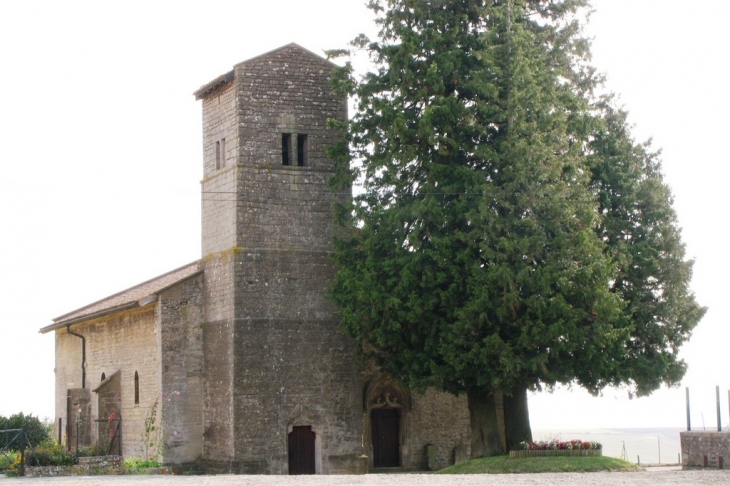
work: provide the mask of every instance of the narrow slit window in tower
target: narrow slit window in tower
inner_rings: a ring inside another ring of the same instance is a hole
[[[139,404],[139,376],[137,371],[135,371],[134,378],[134,402],[135,404]]]
[[[218,140],[215,144],[215,161],[216,161],[215,165],[215,169],[218,170],[221,168],[221,144]]]
[[[287,166],[291,165],[291,134],[285,132],[282,136],[282,165]]]
[[[304,166],[308,165],[307,162],[307,134],[297,134],[297,166]]]
[[[226,165],[226,153],[225,142],[225,138],[220,139],[220,167],[218,168],[224,168]]]

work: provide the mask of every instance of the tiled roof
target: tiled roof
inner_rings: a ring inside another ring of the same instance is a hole
[[[181,281],[201,272],[199,260],[139,284],[135,286],[53,319],[53,323],[41,329],[41,333],[48,332],[64,326],[71,323],[92,318],[119,310],[144,305],[155,300],[157,293]]]

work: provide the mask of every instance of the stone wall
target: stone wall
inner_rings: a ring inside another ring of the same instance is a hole
[[[383,408],[398,409],[400,429],[399,431],[400,467],[406,470],[437,470],[455,464],[455,450],[458,446],[465,455],[470,451],[470,423],[466,396],[458,397],[431,389],[422,394],[413,393],[402,387],[390,376],[376,373],[366,384],[366,390],[362,405],[363,441],[368,459],[368,469],[373,470],[383,466],[377,464],[373,435],[376,427],[372,424],[372,413]]]
[[[73,332],[83,335],[86,340],[86,390],[98,388],[102,381],[102,373],[106,378],[119,371],[121,403],[122,433],[122,454],[128,457],[141,457],[143,450],[141,439],[144,419],[147,409],[155,400],[160,389],[160,362],[156,329],[157,315],[155,302],[144,307],[127,310],[71,326]],[[81,339],[68,334],[63,328],[56,331],[56,427],[58,418],[63,418],[64,430],[68,422],[66,395],[69,389],[81,388]],[[93,392],[90,397],[91,420],[99,418],[98,397]],[[136,405],[134,394],[134,380],[135,370],[139,377],[140,400]],[[91,444],[98,440],[95,422],[91,427]]]
[[[235,346],[236,351],[235,390],[236,414],[235,418],[236,456],[249,473],[287,474],[287,436],[294,426],[310,426],[317,435],[316,448],[316,471],[323,474],[340,474],[357,472],[357,459],[362,453],[359,410],[362,399],[355,362],[354,344],[338,330],[337,321],[276,319],[250,319],[237,322]],[[253,468],[252,464],[259,464],[259,469]]]
[[[159,331],[162,366],[161,387],[161,431],[164,443],[162,463],[182,463],[195,461],[201,457],[203,449],[203,328],[204,315],[203,304],[203,276],[199,273],[159,293]]]
[[[327,118],[347,120],[347,101],[333,94],[328,81],[330,72],[335,66],[324,59],[295,45],[289,45],[238,64],[234,69],[238,92],[238,113],[240,145],[240,158],[242,163],[270,167],[280,167],[282,163],[281,134],[308,134],[308,154],[305,166],[314,169],[331,169],[331,163],[324,152],[324,145],[333,143],[340,135],[327,127]]]
[[[125,471],[123,461],[121,456],[99,456],[97,457],[80,457],[78,464],[70,466],[41,466],[25,467],[24,476],[30,477],[80,476],[103,475],[109,475],[124,474]]]
[[[232,400],[233,340],[233,323],[235,294],[234,283],[234,260],[236,248],[236,234],[238,166],[238,138],[235,81],[223,84],[203,98],[203,132],[204,178],[201,184],[202,214],[202,246],[204,273],[203,287],[205,316],[202,326],[202,348],[203,352],[202,371],[202,452],[204,456],[225,460],[233,458]],[[216,164],[216,149],[225,137],[225,164]]]
[[[412,435],[410,441],[410,450],[411,454],[409,458],[411,466],[417,469],[427,469],[426,446],[430,444],[435,446],[435,452],[431,468],[437,470],[455,464],[454,450],[458,445],[465,448],[468,456],[470,449],[470,420],[467,399],[465,395],[459,397],[430,389],[422,395],[414,395],[413,400],[413,407],[411,427]]]
[[[710,467],[708,468],[728,468],[730,460],[730,431],[717,432],[697,431],[680,432],[680,437],[682,456],[682,468]]]
[[[206,321],[204,326],[205,428],[204,458],[209,470],[243,473],[286,473],[288,468],[287,435],[293,426],[308,425],[316,432],[317,473],[352,472],[362,468],[357,459],[362,452],[358,402],[362,400],[353,342],[339,330],[336,309],[325,297],[335,269],[329,255],[334,230],[332,206],[336,200],[345,201],[349,194],[332,194],[325,185],[333,170],[323,147],[336,141],[341,135],[326,126],[328,118],[347,119],[347,101],[332,94],[327,77],[334,65],[293,44],[236,65],[231,78],[203,95],[205,178],[203,182],[203,246],[205,265]],[[235,124],[238,135],[229,159],[238,161],[233,166],[215,170],[211,149],[221,132],[230,137],[230,91],[235,89]],[[283,165],[282,142],[285,133],[291,138],[290,165]],[[296,140],[307,138],[300,155]],[[235,231],[235,241],[230,241],[230,230]]]
[[[208,177],[218,171],[237,165],[238,149],[239,142],[236,113],[237,104],[235,84],[225,83],[212,92],[207,94],[203,100],[203,146],[204,176]]]
[[[329,254],[334,233],[333,203],[349,196],[330,193],[326,183],[333,169],[323,147],[336,142],[341,135],[326,126],[328,118],[346,119],[346,102],[333,94],[327,80],[334,65],[298,47],[288,46],[235,66],[238,96],[241,171],[239,175],[239,214],[237,220],[237,242],[240,249],[236,259],[236,316],[234,382],[236,457],[246,472],[288,473],[287,437],[293,426],[311,426],[315,434],[316,472],[330,474],[362,471],[358,458],[362,453],[361,428],[358,405],[362,401],[353,342],[339,330],[335,307],[325,297],[335,270]],[[285,133],[291,137],[290,165],[283,165],[282,138]],[[306,146],[301,155],[297,149],[297,137],[306,135]]]

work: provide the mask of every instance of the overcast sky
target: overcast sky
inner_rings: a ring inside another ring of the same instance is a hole
[[[66,1],[0,0],[0,254],[3,259],[0,276],[0,416],[22,411],[53,419],[54,337],[37,331],[59,315],[200,258],[201,107],[191,93],[241,61],[293,41],[315,52],[342,47],[360,32],[374,33],[372,17],[362,0],[196,1]],[[533,429],[684,426],[685,418],[684,386],[691,387],[693,425],[715,427],[715,384],[721,387],[723,425],[728,424],[728,362],[730,299],[727,295],[730,260],[726,253],[729,232],[725,201],[729,167],[726,147],[730,101],[727,87],[728,41],[726,21],[730,16],[728,0],[596,0],[588,34],[594,38],[594,64],[608,76],[608,89],[620,94],[640,141],[653,137],[655,148],[663,148],[664,174],[673,191],[688,256],[696,259],[692,288],[709,311],[682,352],[690,367],[681,388],[656,392],[652,397],[629,400],[625,390],[608,389],[597,399],[577,389],[536,394],[529,399]]]

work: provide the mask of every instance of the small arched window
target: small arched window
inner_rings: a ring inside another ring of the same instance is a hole
[[[135,404],[139,404],[139,376],[137,371],[135,371],[134,380],[134,402]]]
[[[103,382],[106,378],[106,376],[104,372],[102,372],[101,377],[101,381]]]

